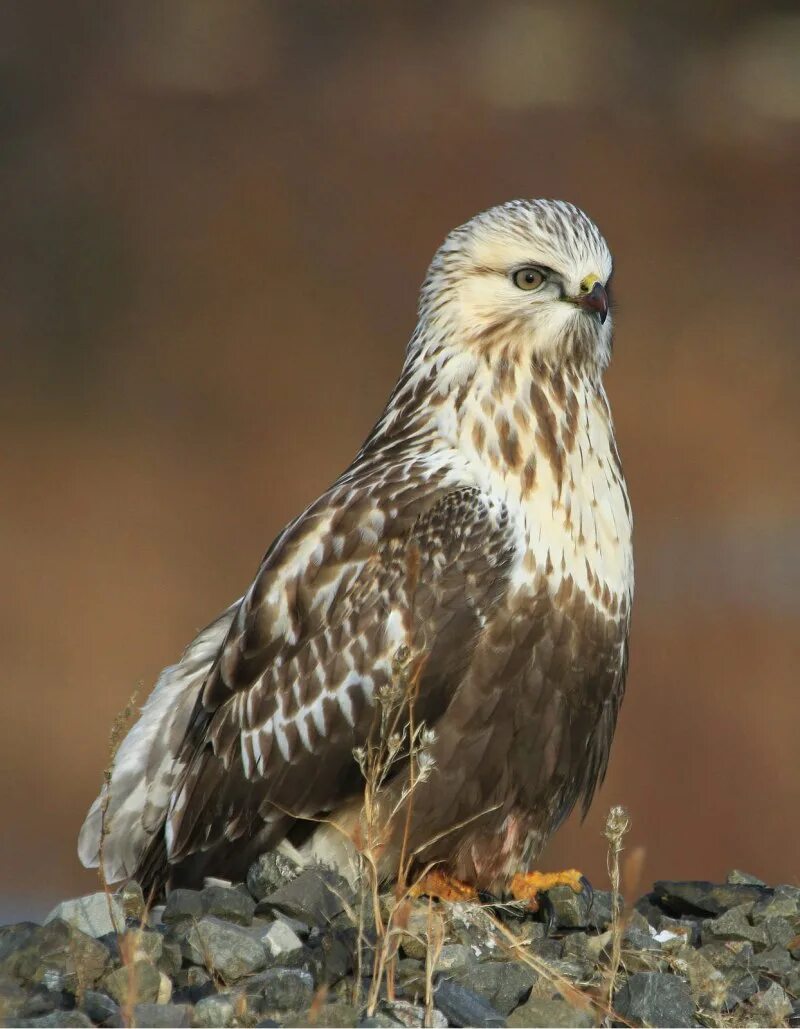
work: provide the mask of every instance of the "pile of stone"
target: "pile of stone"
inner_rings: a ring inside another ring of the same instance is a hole
[[[598,891],[591,897],[556,887],[535,917],[512,905],[493,908],[471,903],[433,905],[423,898],[405,903],[394,948],[391,996],[383,979],[373,988],[373,956],[382,939],[374,924],[372,900],[357,897],[347,883],[328,868],[298,869],[277,853],[262,856],[241,886],[209,882],[202,891],[175,889],[164,905],[147,910],[140,888],[133,882],[111,896],[101,893],[59,904],[42,925],[26,922],[0,928],[0,1023],[9,1026],[430,1026],[800,1026],[800,887],[770,887],[751,876],[733,872],[726,883],[662,882],[612,923],[612,895]],[[388,895],[380,899],[386,916],[393,903]]]

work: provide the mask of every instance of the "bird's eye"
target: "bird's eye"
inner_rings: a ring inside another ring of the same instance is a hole
[[[527,266],[517,270],[513,273],[512,280],[517,287],[523,290],[530,291],[538,289],[545,281],[545,274],[538,268],[531,266]]]

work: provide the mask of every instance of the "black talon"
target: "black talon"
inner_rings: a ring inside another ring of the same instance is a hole
[[[547,937],[552,936],[557,926],[557,914],[554,906],[547,893],[545,892],[538,895],[539,911],[543,917],[545,924],[545,932]]]
[[[582,875],[580,880],[581,888],[581,895],[587,899],[587,906],[586,911],[587,915],[591,912],[594,898],[594,891],[591,883],[586,877]]]

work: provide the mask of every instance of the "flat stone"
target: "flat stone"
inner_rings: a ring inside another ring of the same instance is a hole
[[[436,1007],[440,1010],[451,1025],[458,1026],[485,1027],[504,1027],[507,1023],[504,1015],[495,1008],[482,996],[462,983],[453,980],[447,976],[440,976],[435,985],[434,996]]]
[[[122,904],[117,897],[98,892],[90,895],[61,902],[47,915],[44,921],[45,925],[58,918],[91,937],[96,938],[112,932],[122,932],[125,928],[125,916]]]
[[[194,1024],[199,1027],[226,1029],[234,1024],[235,1012],[234,998],[228,994],[219,994],[204,998],[198,1001],[194,1008]]]
[[[491,1007],[505,1016],[520,1004],[523,997],[528,993],[539,978],[538,973],[526,965],[512,961],[483,962],[473,967],[457,970],[449,974],[449,978],[467,987],[475,993],[484,998]]]
[[[252,898],[241,890],[231,887],[212,885],[204,888],[199,895],[204,913],[244,926],[249,926],[252,922],[256,904]]]
[[[615,995],[613,1005],[616,1012],[628,1021],[655,1027],[691,1027],[694,1023],[694,1005],[688,983],[676,976],[658,972],[638,972],[633,974]]]
[[[242,983],[250,1003],[255,998],[258,1002],[257,1010],[265,1014],[269,1012],[294,1012],[306,1009],[311,1003],[314,992],[314,981],[312,975],[304,970],[289,968],[272,968]]]
[[[213,916],[205,916],[189,927],[185,937],[183,949],[184,957],[192,963],[205,967],[207,971],[217,974],[228,984],[267,967],[269,957],[266,947],[245,928],[225,922]]]
[[[773,894],[769,888],[751,884],[715,884],[703,881],[657,881],[650,896],[665,912],[673,917],[680,917],[684,915],[717,916],[746,903],[755,903]]]
[[[123,965],[108,974],[103,982],[104,989],[121,1007],[125,1007],[129,1000],[145,1003],[155,1003],[158,999],[161,986],[161,975],[153,965],[144,960],[138,960],[127,966]]]
[[[767,885],[764,881],[753,875],[742,870],[734,869],[726,875],[726,883],[730,885],[753,885],[761,887],[766,887]]]
[[[259,914],[268,911],[280,911],[309,925],[322,927],[330,923],[356,902],[351,887],[343,878],[330,870],[322,868],[312,868],[302,872],[296,877],[262,899],[256,908]]]
[[[187,1029],[192,1026],[193,1022],[192,1018],[193,1008],[189,1005],[144,1003],[138,1003],[133,1010],[133,1025],[137,1027],[146,1027],[150,1029]]]
[[[40,984],[50,990],[64,990],[71,993],[94,987],[109,969],[111,962],[109,953],[100,942],[60,919],[56,919],[43,926],[24,927],[14,926],[2,938],[2,952],[4,956],[0,959],[0,974],[7,975],[24,984]]]
[[[195,921],[200,919],[204,913],[203,904],[200,891],[179,888],[171,891],[168,896],[161,917],[162,922],[166,925],[172,925],[188,921]]]
[[[248,870],[246,882],[248,890],[256,901],[260,901],[290,882],[300,874],[300,870],[296,864],[284,855],[277,851],[272,851],[261,855],[255,863]]]
[[[508,1017],[507,1024],[510,1028],[519,1029],[545,1027],[556,1029],[563,1027],[590,1027],[596,1024],[589,1007],[585,1010],[574,1007],[562,998],[551,999],[538,997],[532,998],[519,1007]]]
[[[763,926],[755,926],[750,923],[748,916],[751,909],[749,904],[745,904],[732,908],[717,918],[707,919],[702,922],[701,937],[703,943],[709,943],[716,939],[743,940],[752,943],[756,950],[766,948],[770,942],[766,931]]]

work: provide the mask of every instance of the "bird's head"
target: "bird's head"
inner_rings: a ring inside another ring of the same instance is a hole
[[[554,368],[569,360],[582,362],[601,371],[609,361],[611,345],[611,320],[609,310],[609,282],[613,261],[607,245],[596,225],[579,209],[563,201],[517,200],[492,208],[451,232],[435,256],[422,289],[419,324],[433,349],[490,355],[511,343],[517,355]]]

